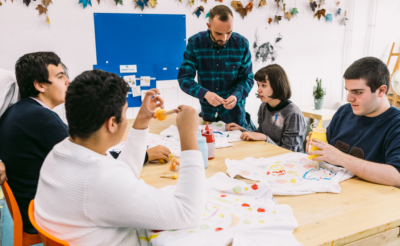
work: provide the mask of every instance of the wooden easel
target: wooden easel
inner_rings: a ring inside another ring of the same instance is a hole
[[[391,103],[394,107],[400,107],[400,96],[393,90],[391,86],[390,87],[388,94],[388,98]],[[390,61],[392,56],[396,56],[398,57],[392,73],[390,78],[392,79],[393,74],[398,70],[400,69],[400,51],[397,53],[393,53],[393,48],[394,50],[395,43],[393,43],[391,51],[388,60],[387,65],[389,68]],[[391,84],[391,81],[390,82]]]

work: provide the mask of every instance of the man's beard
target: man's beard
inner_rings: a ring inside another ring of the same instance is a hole
[[[227,43],[226,42],[221,44],[217,42],[219,41],[224,42],[221,40],[216,40],[212,34],[211,30],[210,32],[210,35],[212,39],[213,43],[219,46],[223,46]],[[227,42],[229,40],[228,38]]]

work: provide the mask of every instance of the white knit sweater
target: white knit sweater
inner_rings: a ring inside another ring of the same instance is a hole
[[[171,194],[155,188],[138,179],[142,168],[147,144],[148,130],[140,130],[130,129],[126,144],[118,159],[101,155],[82,146],[72,143],[68,138],[56,145],[46,158],[41,170],[37,193],[35,199],[35,218],[39,226],[56,237],[68,241],[71,246],[124,245],[140,245],[136,228],[160,230],[178,229],[194,227],[200,225],[205,202],[205,175],[201,152],[192,150],[182,152],[180,174],[175,193]],[[165,166],[166,172],[169,167]]]

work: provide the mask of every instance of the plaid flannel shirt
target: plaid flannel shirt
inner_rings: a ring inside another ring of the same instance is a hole
[[[201,115],[205,121],[215,121],[220,120],[229,123],[240,115],[245,113],[245,108],[246,98],[249,94],[254,84],[253,77],[251,57],[248,40],[244,37],[237,33],[233,33],[225,46],[219,46],[212,42],[209,31],[203,31],[189,38],[183,61],[179,70],[178,79],[181,89],[186,93],[199,99],[202,110]],[[225,99],[232,95],[236,96],[237,100],[237,104],[233,109],[229,110],[225,109],[222,105],[215,107],[208,103],[204,96],[209,91],[213,92]],[[194,79],[197,71],[198,84]]]

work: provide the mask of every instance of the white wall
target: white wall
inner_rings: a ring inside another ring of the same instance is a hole
[[[260,38],[260,42],[273,41],[279,33],[283,36],[280,46],[279,54],[275,62],[281,65],[287,71],[293,91],[292,100],[300,106],[312,106],[312,88],[317,77],[322,79],[328,93],[324,101],[324,108],[337,108],[342,100],[343,88],[342,73],[355,60],[368,55],[376,56],[386,62],[392,43],[397,41],[396,50],[400,42],[400,32],[397,31],[400,23],[400,0],[341,0],[342,16],[336,18],[336,0],[326,0],[325,9],[334,16],[332,24],[313,17],[313,13],[308,5],[310,0],[285,0],[287,11],[294,7],[298,8],[300,14],[289,21],[285,19],[278,23],[267,23],[269,17],[273,18],[275,14],[282,15],[282,8],[278,9],[274,0],[267,0],[268,5],[258,9],[258,0],[255,0],[254,9],[243,19],[234,11],[234,30],[248,38],[252,46],[256,30]],[[8,1],[0,5],[0,67],[11,70],[19,57],[28,52],[48,50],[56,52],[68,66],[71,79],[86,70],[92,69],[96,61],[93,19],[93,12],[124,13],[142,13],[139,9],[135,9],[132,1],[125,0],[123,5],[114,6],[114,0],[102,0],[99,6],[96,0],[84,10],[77,0],[62,1],[58,0],[48,6],[51,25],[46,24],[44,16],[39,16],[35,8],[38,1],[32,1],[29,7],[25,6],[21,0]],[[190,7],[187,0],[182,0],[183,4],[176,0],[159,0],[156,8],[145,8],[143,13],[160,14],[186,14],[187,38],[206,29],[205,15],[217,2],[209,0],[207,4],[199,0],[195,0],[195,6]],[[166,107],[171,108],[183,103],[199,107],[198,101],[181,92],[175,81],[165,83],[159,81],[158,86],[165,87],[162,91],[166,101]],[[255,121],[259,102],[254,96],[256,88],[253,88],[246,107]],[[205,6],[205,13],[198,18],[191,14],[198,5]],[[345,10],[350,20],[347,26],[340,25]],[[254,72],[271,62],[263,63],[258,62],[253,64]],[[230,5],[231,0],[223,0],[223,4]],[[133,117],[136,112],[130,111],[128,117]],[[245,6],[250,0],[243,0]]]

